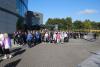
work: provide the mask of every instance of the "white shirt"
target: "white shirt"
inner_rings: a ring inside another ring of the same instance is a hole
[[[46,39],[48,37],[48,33],[46,33],[45,35]]]
[[[64,33],[64,37],[68,37],[67,33]]]
[[[9,49],[10,47],[8,40],[9,39],[5,39],[4,43],[5,47],[4,45],[5,49]]]
[[[56,33],[53,34],[53,39],[56,40]]]
[[[3,34],[0,34],[0,44],[3,45],[3,42],[4,38]]]

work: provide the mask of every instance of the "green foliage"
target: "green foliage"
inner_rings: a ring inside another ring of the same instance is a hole
[[[51,19],[53,18],[49,18],[46,23],[46,26],[51,27],[53,26],[54,28],[54,25],[58,25],[58,29],[61,30],[71,29],[72,27],[72,21],[71,17],[67,17],[66,19],[62,18],[61,19],[57,18]]]
[[[89,20],[85,20],[83,23],[85,29],[91,29],[92,27],[91,21]]]
[[[72,18],[71,17],[67,17],[65,20],[66,23],[65,23],[67,27],[68,30],[71,30],[72,28]]]
[[[92,28],[93,29],[97,29],[97,26],[96,22],[91,22]]]
[[[97,22],[96,25],[97,25],[97,29],[99,29],[100,31],[100,22]]]
[[[51,29],[53,29],[56,24],[58,25],[58,29],[61,30],[73,30],[71,29],[76,30],[74,29],[78,30],[82,30],[80,31],[88,29],[89,31],[91,29],[98,30],[96,29],[100,30],[100,22],[96,22],[88,20],[82,21],[77,20],[72,23],[72,18],[71,17],[68,17],[64,18],[49,18],[46,23],[46,28]]]
[[[78,20],[76,20],[75,22],[74,20],[73,27],[75,29],[83,29],[84,27],[82,22]]]

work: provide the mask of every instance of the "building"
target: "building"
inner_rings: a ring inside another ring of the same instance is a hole
[[[25,12],[28,10],[28,0],[0,0],[0,32],[4,32],[11,33],[15,31],[16,31],[16,23],[18,18],[20,17],[24,17]]]
[[[43,24],[43,14],[41,13],[29,11],[27,11],[26,16],[26,24],[29,30],[31,26],[32,28],[34,26]]]
[[[26,23],[25,21],[26,26],[28,29],[32,26],[32,22],[33,12],[31,11],[27,11],[25,15],[26,15],[25,20],[26,18]]]
[[[34,17],[33,15],[32,20],[32,25],[39,25],[43,24],[43,14],[38,12],[33,12]]]

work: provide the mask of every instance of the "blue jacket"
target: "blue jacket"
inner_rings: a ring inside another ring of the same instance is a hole
[[[28,34],[27,37],[27,41],[30,40],[32,40],[33,37],[32,34]]]

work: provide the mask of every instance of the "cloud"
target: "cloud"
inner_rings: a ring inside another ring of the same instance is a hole
[[[79,14],[94,14],[98,12],[97,10],[91,9],[86,9],[81,11],[80,10]]]

